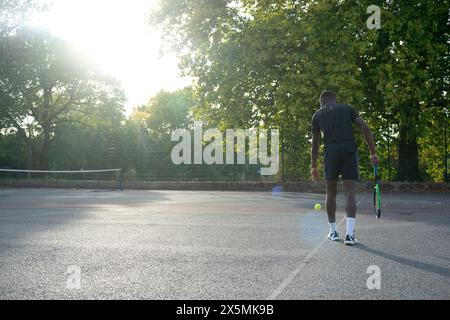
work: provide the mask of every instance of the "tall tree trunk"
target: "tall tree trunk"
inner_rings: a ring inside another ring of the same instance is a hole
[[[398,163],[397,180],[402,181],[421,181],[420,170],[419,171],[418,158],[417,129],[415,121],[411,121],[411,119],[401,121],[399,131],[399,156]]]
[[[49,158],[51,138],[51,124],[53,120],[53,117],[50,112],[52,104],[52,86],[45,87],[43,88],[44,92],[44,97],[43,95],[44,102],[43,107],[44,105],[43,115],[41,119],[43,134],[43,142],[40,157],[40,168],[43,170],[49,170]]]
[[[39,165],[41,170],[49,170],[49,161],[50,143],[51,137],[50,132],[50,128],[45,126],[43,126],[43,142],[40,157]]]

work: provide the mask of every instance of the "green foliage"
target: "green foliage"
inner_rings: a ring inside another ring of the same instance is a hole
[[[424,153],[417,144],[430,139],[423,127],[449,104],[444,92],[448,84],[448,2],[419,1],[415,2],[405,1],[379,2],[382,9],[382,29],[370,30],[366,27],[367,8],[374,1],[221,1],[215,2],[162,0],[160,9],[153,13],[152,20],[160,25],[181,55],[185,72],[197,79],[196,93],[198,98],[195,116],[220,127],[276,127],[281,129],[284,158],[284,172],[287,177],[306,179],[309,171],[309,124],[312,115],[318,107],[318,96],[323,89],[336,90],[340,101],[355,106],[374,131],[382,161],[384,177],[393,178],[396,173],[399,180],[420,180],[419,153]],[[439,167],[442,163],[437,152],[428,152],[429,157],[421,160],[425,168]],[[367,153],[362,153],[361,170],[363,178],[369,178],[372,172]],[[358,138],[360,149],[365,148],[365,142]]]
[[[192,108],[194,107],[194,100],[191,88],[187,88],[173,92],[168,92],[162,91],[150,99],[148,105],[136,109],[137,115],[142,116],[146,126],[154,136],[159,137],[170,135],[172,131],[181,128],[188,128],[188,126],[192,124],[193,119],[191,119]]]
[[[151,15],[151,22],[163,29],[165,38],[179,54],[183,74],[194,77],[194,86],[173,92],[160,92],[126,118],[123,112],[125,96],[120,84],[99,72],[67,43],[41,30],[28,30],[21,24],[32,12],[45,9],[41,1],[23,0],[0,0],[0,127],[0,166],[28,168],[30,152],[33,156],[32,168],[68,169],[122,167],[129,179],[222,180],[261,179],[255,166],[200,165],[192,166],[176,166],[171,163],[170,154],[174,144],[170,139],[171,131],[180,128],[191,129],[194,120],[203,120],[205,127],[217,127],[222,130],[236,128],[279,128],[281,136],[281,173],[272,179],[309,180],[310,162],[310,124],[312,115],[319,107],[318,98],[322,89],[336,90],[339,100],[355,107],[373,130],[381,162],[380,171],[384,180],[442,180],[449,133],[448,89],[449,85],[448,1],[350,1],[222,0],[214,1],[192,0],[160,0],[160,6]],[[360,152],[360,171],[363,179],[370,179],[373,173],[363,135],[355,134]],[[373,4],[381,6],[381,29],[369,30],[366,25],[368,6]]]
[[[127,142],[125,159],[125,167],[128,173],[142,179],[157,179],[169,176],[173,179],[184,179],[184,172],[182,168],[172,164],[170,156],[173,145],[171,138],[172,131],[181,128],[187,128],[192,125],[191,110],[193,107],[193,93],[190,87],[173,92],[162,91],[151,98],[147,105],[136,108],[128,120],[126,126],[126,130],[124,138]]]
[[[69,124],[78,123],[88,126],[95,122],[103,122],[102,116],[115,117],[123,117],[122,113],[125,96],[117,81],[96,72],[78,52],[61,40],[52,36],[44,31],[18,29],[14,34],[5,39],[6,45],[2,46],[3,52],[1,68],[2,98],[2,122],[7,126],[12,126],[31,148],[33,153],[36,165],[41,168],[49,168],[49,158],[51,145],[54,140],[55,131],[58,127]]]

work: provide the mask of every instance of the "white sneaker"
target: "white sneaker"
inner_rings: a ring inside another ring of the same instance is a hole
[[[328,238],[329,240],[334,241],[340,241],[340,237],[337,231],[336,231],[329,233]]]
[[[358,243],[358,241],[355,236],[356,235],[351,236],[347,234],[345,238],[344,243],[346,245],[354,245]]]

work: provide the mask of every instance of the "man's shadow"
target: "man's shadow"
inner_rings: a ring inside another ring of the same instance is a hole
[[[433,273],[438,274],[445,277],[450,277],[450,268],[441,267],[435,265],[417,261],[402,257],[397,256],[387,253],[376,250],[365,245],[361,243],[353,247],[356,249],[362,250],[389,260],[418,269]]]

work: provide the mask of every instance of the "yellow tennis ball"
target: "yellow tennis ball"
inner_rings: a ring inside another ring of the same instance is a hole
[[[320,210],[321,208],[321,206],[318,202],[316,205],[315,203],[314,209],[316,210]]]

